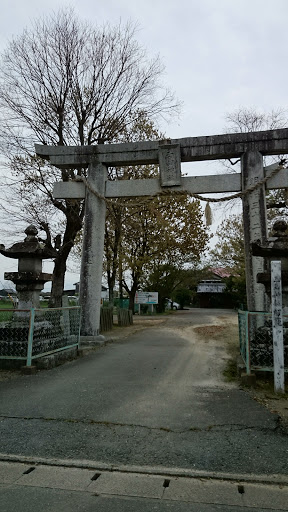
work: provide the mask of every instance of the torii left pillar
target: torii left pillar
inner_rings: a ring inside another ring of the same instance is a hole
[[[106,205],[105,201],[94,194],[86,186],[85,217],[82,252],[80,290],[80,304],[82,305],[81,324],[81,337],[85,337],[85,341],[92,341],[99,336],[100,324],[100,312],[101,304],[99,297],[101,298],[103,257],[104,247],[105,225]],[[105,195],[105,185],[107,178],[107,168],[103,163],[91,162],[88,168],[88,181],[96,192],[103,196]]]

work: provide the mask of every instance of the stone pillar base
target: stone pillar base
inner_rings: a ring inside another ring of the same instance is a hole
[[[38,370],[37,366],[31,365],[33,366],[22,366],[21,369],[21,373],[27,375],[32,375],[36,374],[37,370]]]
[[[102,335],[96,335],[94,336],[80,336],[80,348],[85,347],[85,348],[89,347],[98,346],[102,346],[106,344],[106,338]]]
[[[246,386],[251,387],[255,387],[256,383],[256,375],[253,373],[249,374],[245,373],[242,373],[241,376],[241,383]]]

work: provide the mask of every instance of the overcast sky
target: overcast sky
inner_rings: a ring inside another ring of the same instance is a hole
[[[136,37],[147,50],[148,55],[160,54],[166,69],[163,81],[174,90],[176,95],[183,103],[182,116],[162,128],[168,136],[174,138],[225,133],[225,114],[241,107],[253,107],[267,112],[272,109],[287,107],[287,86],[288,4],[287,0],[148,0],[141,2],[134,0],[87,0],[64,2],[53,0],[46,2],[39,0],[10,0],[2,4],[0,23],[0,50],[4,49],[8,41],[14,36],[22,32],[34,19],[68,5],[73,6],[78,16],[100,25],[107,22],[116,23],[121,19],[124,23],[129,20],[138,21],[139,29]],[[11,269],[10,261],[5,270]]]

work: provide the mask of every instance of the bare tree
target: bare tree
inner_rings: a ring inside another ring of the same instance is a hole
[[[242,107],[232,112],[226,114],[225,119],[227,123],[227,132],[237,132],[241,133],[257,131],[283,128],[287,126],[287,112],[284,108],[273,109],[269,112],[264,112],[252,107]]]
[[[267,112],[262,111],[253,107],[249,108],[241,107],[225,116],[226,123],[225,131],[235,133],[245,133],[255,131],[280,129],[286,127],[288,123],[288,111],[283,108],[273,109]],[[267,192],[267,198],[268,220],[272,220],[276,216],[283,215],[287,216],[287,193],[285,189],[274,191]],[[233,161],[228,160],[222,162],[228,172],[239,172],[240,158]],[[264,161],[264,165],[268,165],[273,162],[278,162],[284,165],[287,160],[287,155],[280,155],[276,157],[265,157]],[[235,200],[225,204],[230,208],[234,206]]]
[[[264,112],[252,107],[241,107],[238,109],[225,115],[226,124],[225,129],[226,132],[239,133],[244,133],[265,130],[271,130],[283,128],[287,126],[288,118],[288,111],[282,108],[273,109],[269,112]],[[232,167],[236,165],[241,161],[238,159],[232,163],[230,160],[224,165],[234,172],[235,172],[235,168]]]
[[[34,155],[34,143],[61,145],[88,145],[116,141],[118,137],[136,117],[138,112],[145,111],[148,116],[165,116],[177,111],[179,104],[174,101],[173,94],[162,86],[160,80],[164,69],[158,57],[149,60],[144,49],[135,40],[136,25],[130,23],[123,25],[94,27],[77,19],[72,9],[63,9],[51,16],[35,21],[31,28],[12,40],[3,54],[0,65],[0,125],[1,151],[5,158],[4,173],[7,177],[7,167],[12,173],[8,180],[10,195],[6,208],[8,212],[14,209],[14,215],[21,220],[36,223],[46,234],[46,244],[56,247],[57,253],[54,267],[51,299],[51,305],[60,306],[67,260],[77,234],[81,228],[84,214],[84,201],[55,200],[52,195],[52,183],[58,180],[68,181],[75,178],[76,174],[85,174],[85,169],[80,170],[66,169],[62,171],[53,168]]]

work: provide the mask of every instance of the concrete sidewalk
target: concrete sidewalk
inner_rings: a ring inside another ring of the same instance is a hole
[[[66,466],[61,465],[61,461],[41,461],[37,463],[20,462],[0,461],[0,495],[2,504],[1,510],[7,512],[17,510],[21,512],[26,496],[30,504],[26,510],[34,512],[32,496],[37,497],[38,510],[51,510],[51,498],[56,496],[65,498],[65,508],[59,508],[60,500],[53,510],[61,512],[68,509],[72,512],[83,508],[72,508],[69,497],[74,496],[74,504],[94,503],[94,510],[112,510],[111,503],[118,501],[118,510],[136,510],[136,501],[138,510],[146,510],[147,503],[153,503],[151,510],[198,510],[231,510],[232,506],[234,511],[248,510],[259,511],[287,511],[288,503],[288,477],[276,476],[259,476],[255,478],[251,475],[231,475],[225,479],[219,474],[214,476],[206,474],[198,475],[187,472],[185,476],[173,469],[174,476],[168,473],[155,474],[152,467],[148,473],[146,468],[141,473],[128,468],[109,471],[97,468],[97,463],[77,462],[68,461]],[[21,507],[16,509],[17,495],[21,496]],[[133,501],[135,508],[130,508]]]

